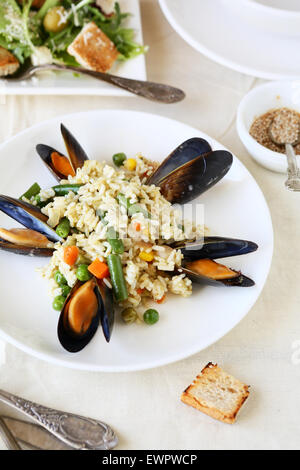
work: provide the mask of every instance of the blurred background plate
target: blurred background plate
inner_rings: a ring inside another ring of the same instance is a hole
[[[201,0],[159,0],[162,10],[170,24],[183,39],[200,52],[216,62],[240,72],[257,77],[273,80],[300,78],[300,64],[299,59],[300,41],[299,36],[287,36],[267,32],[250,22],[246,20],[247,12],[246,8],[251,8],[253,3],[248,0]],[[233,7],[233,2],[239,4],[239,9],[244,8],[242,12]]]
[[[75,76],[73,72],[44,72],[28,80],[16,83],[0,80],[0,95],[70,95],[115,96],[134,96],[129,92],[87,76]],[[123,62],[116,63],[110,72],[116,75],[139,80],[147,80],[146,71],[145,56],[141,55],[133,59]],[[136,42],[142,44],[143,42],[139,0],[118,0],[122,11],[132,13],[124,23],[125,27],[133,28],[136,34],[135,39]]]

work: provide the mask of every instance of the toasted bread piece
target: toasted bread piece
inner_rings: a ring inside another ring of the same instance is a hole
[[[245,401],[249,395],[249,387],[225,372],[216,365],[209,363],[197,377],[193,383],[185,390],[181,396],[181,400],[185,403],[220,421],[231,424],[235,422],[237,414]]]
[[[118,56],[118,52],[114,44],[94,22],[89,22],[82,30],[75,39],[69,46],[67,50],[70,55],[74,56],[79,64],[88,69],[100,72],[107,72],[112,66]]]
[[[0,77],[3,76],[14,74],[16,72],[20,65],[19,61],[17,60],[13,54],[4,48],[0,46]]]

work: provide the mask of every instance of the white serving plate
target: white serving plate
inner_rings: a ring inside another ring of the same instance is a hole
[[[256,182],[236,156],[231,170],[221,182],[197,200],[197,212],[205,210],[205,222],[211,229],[212,234],[249,239],[258,243],[260,250],[247,256],[232,258],[226,262],[233,268],[240,269],[257,282],[253,288],[195,287],[192,297],[185,299],[178,296],[171,296],[167,302],[159,306],[160,320],[155,326],[139,325],[127,325],[117,319],[110,344],[106,344],[100,328],[90,344],[80,353],[71,355],[60,346],[56,334],[58,315],[52,308],[47,284],[34,269],[46,263],[42,258],[32,258],[1,252],[0,277],[0,336],[26,352],[50,362],[73,368],[96,371],[125,371],[140,370],[161,366],[187,357],[209,346],[230,331],[249,311],[259,297],[269,272],[273,248],[273,230],[269,211],[263,195]],[[207,138],[215,150],[224,147],[198,130],[176,121],[155,115],[129,111],[95,111],[59,117],[31,128],[19,134],[0,147],[0,192],[17,197],[36,180],[44,188],[53,185],[54,179],[43,165],[34,150],[37,143],[46,143],[62,151],[64,147],[59,130],[60,122],[64,123],[79,140],[91,158],[110,161],[113,154],[122,151],[131,157],[140,152],[154,160],[162,161],[172,150],[186,139],[196,136]],[[0,213],[0,226],[11,227],[15,221]]]
[[[162,10],[170,24],[182,38],[197,50],[211,59],[225,66],[246,74],[270,80],[293,79],[300,77],[300,63],[298,59],[299,55],[300,41],[299,37],[288,36],[284,37],[280,34],[273,34],[252,25],[238,14],[234,14],[231,8],[225,6],[226,0],[189,0],[188,7],[186,0],[159,0]],[[239,0],[232,0],[239,4]]]
[[[20,82],[13,82],[6,80],[0,80],[0,95],[81,95],[104,96],[133,96],[131,93],[109,84],[87,76],[75,76],[73,72],[54,72],[44,72],[30,79]],[[110,72],[116,75],[139,80],[147,80],[146,71],[145,56],[141,55],[133,59],[129,60],[124,63],[120,62],[115,64]],[[119,0],[122,12],[130,12],[132,15],[126,21],[126,27],[133,28],[136,32],[135,41],[141,44],[143,43],[141,18],[140,11],[139,0]]]
[[[258,143],[249,133],[251,126],[255,119],[273,109],[285,107],[292,109],[300,113],[300,79],[293,81],[283,81],[267,83],[254,88],[243,98],[239,106],[237,116],[237,130],[241,140],[251,156],[260,164],[266,168],[279,173],[287,173],[287,159],[285,154],[278,153],[266,148]],[[300,157],[298,156],[298,160],[300,164]]]

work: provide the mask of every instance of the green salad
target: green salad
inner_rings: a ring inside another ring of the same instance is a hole
[[[134,42],[135,31],[123,26],[124,21],[131,13],[121,12],[119,4],[115,3],[114,12],[108,16],[104,13],[94,0],[47,0],[43,1],[31,0],[0,0],[0,46],[14,55],[21,65],[27,60],[34,62],[34,58],[43,57],[44,63],[57,62],[67,65],[79,65],[75,57],[69,54],[67,50],[86,25],[92,22],[114,43],[118,53],[118,60],[127,60],[135,57],[145,52],[147,48]]]

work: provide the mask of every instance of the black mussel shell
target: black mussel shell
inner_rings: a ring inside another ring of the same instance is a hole
[[[220,237],[205,237],[198,241],[182,241],[173,243],[169,246],[173,248],[180,249],[186,261],[191,261],[201,259],[217,259],[248,254],[249,253],[254,252],[258,249],[258,245],[252,241]]]
[[[78,281],[72,289],[69,295],[66,300],[60,315],[57,330],[58,338],[62,347],[69,352],[74,353],[79,352],[87,346],[90,342],[94,336],[98,328],[100,321],[100,315],[99,296],[97,283],[95,283],[94,292],[97,298],[98,302],[98,310],[96,314],[93,318],[89,327],[85,334],[81,335],[77,335],[68,327],[67,310],[68,305],[72,297],[75,293],[84,283]]]
[[[191,138],[183,143],[179,146],[170,154],[150,177],[146,183],[149,184],[159,185],[160,181],[173,171],[188,162],[200,156],[211,152],[212,149],[209,143],[205,140],[201,138]]]
[[[99,298],[101,302],[101,313],[100,311],[101,319],[101,323],[104,336],[107,342],[111,341],[110,340],[114,324],[115,315],[114,314],[114,306],[113,293],[112,289],[107,286],[103,281],[98,281],[98,287],[100,295]]]
[[[202,155],[186,163],[170,173],[159,181],[158,185],[161,189],[161,192],[166,199],[173,204],[184,204],[190,202],[215,185],[224,177],[231,167],[233,160],[232,154],[230,152],[219,150]]]
[[[0,248],[1,250],[9,252],[20,255],[39,257],[50,257],[54,254],[54,249],[50,248],[35,248],[22,245],[19,245],[8,242],[1,239],[0,240]]]
[[[86,153],[81,146],[77,140],[65,126],[61,123],[61,131],[71,162],[73,167],[75,171],[83,166],[85,161],[89,159]]]
[[[0,195],[0,210],[9,216],[14,219],[22,225],[29,229],[34,230],[46,236],[50,241],[55,242],[62,241],[62,238],[58,236],[54,230],[47,224],[48,218],[46,215],[44,215],[38,207],[19,200],[4,195]]]
[[[55,152],[62,156],[66,156],[59,152],[55,149],[47,145],[42,144],[38,144],[36,147],[37,152],[42,160],[53,175],[57,181],[60,181],[64,179],[67,179],[67,177],[58,171],[54,166],[52,162],[51,155]]]

